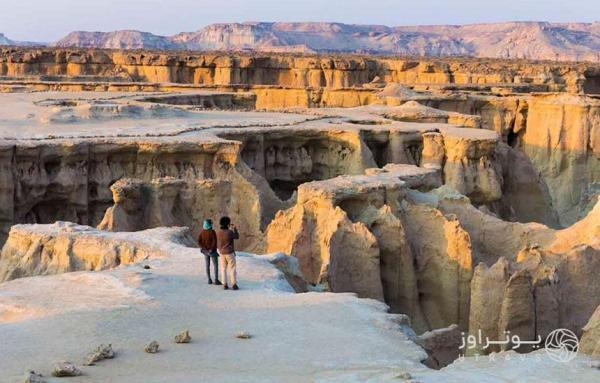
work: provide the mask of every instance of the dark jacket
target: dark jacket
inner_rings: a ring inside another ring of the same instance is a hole
[[[218,255],[216,251],[217,249],[217,236],[215,230],[209,229],[211,230],[202,230],[199,236],[198,241],[200,247],[203,254],[208,255]]]
[[[218,252],[221,254],[232,254],[235,252],[234,245],[234,240],[239,238],[239,234],[237,229],[232,230],[228,229],[221,229],[217,232]]]

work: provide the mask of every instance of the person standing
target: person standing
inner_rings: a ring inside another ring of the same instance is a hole
[[[235,225],[231,223],[231,219],[225,216],[220,219],[219,226],[221,227],[217,233],[217,242],[218,252],[221,257],[222,273],[224,280],[224,289],[227,290],[229,288],[228,281],[232,284],[232,290],[239,290],[236,279],[237,278],[236,261],[236,257],[234,245],[234,240],[239,238],[239,234]]]
[[[211,279],[210,266],[211,259],[213,265],[215,281],[214,282],[215,285],[221,285],[218,275],[218,263],[217,240],[217,236],[215,230],[213,230],[211,218],[203,221],[203,229],[200,234],[198,240],[201,251],[205,257],[206,274],[208,278],[208,284],[213,284],[213,280]]]

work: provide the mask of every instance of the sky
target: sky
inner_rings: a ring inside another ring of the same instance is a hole
[[[330,21],[361,24],[405,25],[424,24],[457,24],[508,21],[563,21],[591,22],[600,20],[600,0],[407,0],[209,0],[0,0],[0,32],[10,39],[49,42],[57,40],[73,30],[106,31],[122,29],[136,29],[163,35],[170,35],[183,31],[195,31],[209,24],[219,22],[270,21]]]

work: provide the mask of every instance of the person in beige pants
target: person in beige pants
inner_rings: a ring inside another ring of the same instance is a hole
[[[221,218],[219,223],[220,229],[217,233],[217,248],[218,252],[221,257],[221,265],[222,269],[221,273],[225,290],[229,289],[229,283],[231,283],[233,291],[239,289],[237,282],[236,257],[234,245],[234,240],[239,238],[239,234],[234,224],[232,224],[230,218],[225,216]]]

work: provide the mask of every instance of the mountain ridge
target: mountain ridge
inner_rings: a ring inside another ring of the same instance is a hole
[[[252,22],[211,24],[194,32],[181,32],[171,36],[164,36],[136,30],[123,30],[104,32],[74,31],[51,45],[58,47],[129,49],[193,50],[249,50],[263,52],[288,52],[311,53],[331,52],[421,56],[460,56],[572,61],[600,61],[600,22],[586,23],[557,23],[534,21],[515,21],[499,23],[482,23],[459,25],[415,25],[397,26],[348,24],[333,22]],[[4,42],[0,34],[0,46]]]

